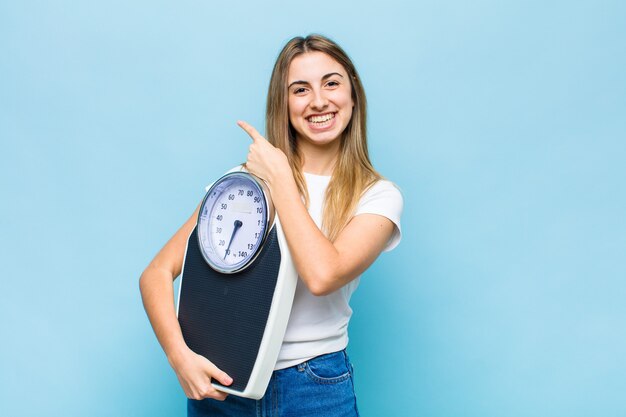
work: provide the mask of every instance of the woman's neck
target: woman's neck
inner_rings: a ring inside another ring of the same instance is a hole
[[[298,148],[303,158],[302,170],[305,172],[318,175],[332,175],[332,174],[339,152],[340,143],[338,139],[322,146],[312,144],[305,141],[298,141]]]

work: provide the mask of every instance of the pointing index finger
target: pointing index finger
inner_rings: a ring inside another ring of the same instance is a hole
[[[241,120],[236,123],[252,138],[254,142],[264,139],[256,129],[252,126],[246,122]]]

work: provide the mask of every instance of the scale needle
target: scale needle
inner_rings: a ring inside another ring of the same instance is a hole
[[[242,221],[238,220],[235,220],[234,225],[234,229],[231,236],[228,246],[226,249],[224,259],[226,259],[226,258],[229,253],[230,247],[237,231],[241,228],[243,224]]]

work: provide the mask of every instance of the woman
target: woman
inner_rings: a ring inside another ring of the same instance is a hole
[[[227,386],[233,380],[205,358],[194,353],[185,345],[174,311],[172,281],[181,271],[186,241],[197,220],[198,208],[143,272],[140,282],[145,307],[156,334],[188,398],[188,416],[212,415],[245,416],[249,415],[338,416],[358,416],[352,378],[352,369],[345,351],[348,342],[347,327],[352,312],[348,303],[361,275],[381,252],[392,249],[400,240],[401,195],[392,183],[383,180],[370,164],[366,141],[366,103],[364,91],[354,65],[338,45],[321,35],[291,39],[280,53],[271,76],[267,102],[266,133],[269,141],[260,135],[255,128],[242,121],[237,123],[253,138],[245,168],[264,180],[268,185],[276,211],[281,221],[291,254],[300,277],[286,333],[275,369],[264,397],[258,401],[227,395],[213,388],[210,382],[212,378]]]

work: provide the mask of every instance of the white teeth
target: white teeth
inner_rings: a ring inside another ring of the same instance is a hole
[[[328,121],[334,118],[334,113],[328,113],[328,114],[317,116],[312,116],[308,118],[309,121],[315,123],[323,123]]]

